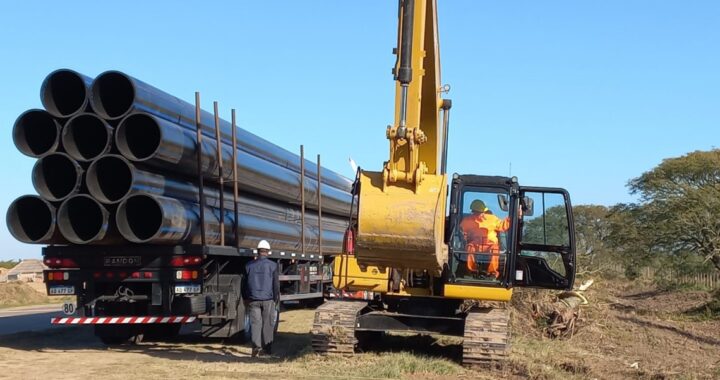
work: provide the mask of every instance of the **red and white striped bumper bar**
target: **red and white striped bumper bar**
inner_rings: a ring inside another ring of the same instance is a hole
[[[75,317],[53,318],[51,320],[51,324],[71,325],[104,324],[165,324],[188,323],[194,322],[198,317],[193,316],[173,316],[169,317]]]

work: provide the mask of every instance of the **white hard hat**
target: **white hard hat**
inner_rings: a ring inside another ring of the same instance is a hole
[[[257,248],[258,249],[263,249],[270,250],[271,248],[269,242],[265,240],[262,240],[258,243]]]

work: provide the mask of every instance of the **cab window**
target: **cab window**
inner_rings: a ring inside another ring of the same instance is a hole
[[[503,189],[485,188],[467,189],[462,193],[458,213],[450,242],[453,250],[451,269],[456,280],[473,282],[500,283],[504,277],[506,269],[508,240],[510,225],[507,208],[507,202],[509,195]]]

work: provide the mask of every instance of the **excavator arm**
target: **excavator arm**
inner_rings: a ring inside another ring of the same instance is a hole
[[[441,119],[441,111],[448,112],[450,103],[441,98],[438,32],[435,0],[399,0],[398,47],[394,50],[398,57],[393,73],[396,81],[395,123],[387,128],[386,135],[389,142],[389,158],[379,172],[362,171],[360,178],[357,240],[355,253],[358,265],[425,270],[438,275],[447,261],[447,248],[443,241],[446,210],[447,178],[444,171],[446,155],[447,117]]]

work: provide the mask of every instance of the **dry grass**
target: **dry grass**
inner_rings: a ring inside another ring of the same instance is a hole
[[[311,352],[309,332],[314,312],[310,310],[292,310],[281,313],[280,332],[275,345],[276,357],[256,359],[249,356],[251,350],[246,346],[186,337],[173,342],[150,342],[107,349],[94,338],[90,329],[81,327],[0,338],[0,377],[26,373],[26,378],[45,378],[51,372],[54,379],[93,377],[116,379],[131,377],[150,378],[191,378],[214,379],[238,378],[279,379],[291,378],[326,379],[424,378],[533,379],[699,379],[720,378],[720,321],[677,320],[672,318],[706,299],[707,294],[659,292],[651,288],[634,288],[632,284],[598,283],[587,294],[592,304],[582,309],[579,332],[569,340],[551,340],[542,336],[539,326],[527,311],[531,302],[553,302],[552,292],[543,291],[519,291],[513,303],[513,353],[504,368],[471,370],[459,366],[457,341],[419,337],[389,336],[377,349],[348,358],[319,356]]]
[[[19,282],[12,282],[8,283],[0,283],[0,307],[6,307],[21,306],[37,304],[48,303],[49,301],[48,297],[37,291],[25,283]]]
[[[14,307],[45,304],[52,303],[60,303],[73,298],[65,296],[47,296],[45,293],[45,285],[40,282],[31,283],[19,282],[10,282],[8,283],[0,283],[0,308]]]

